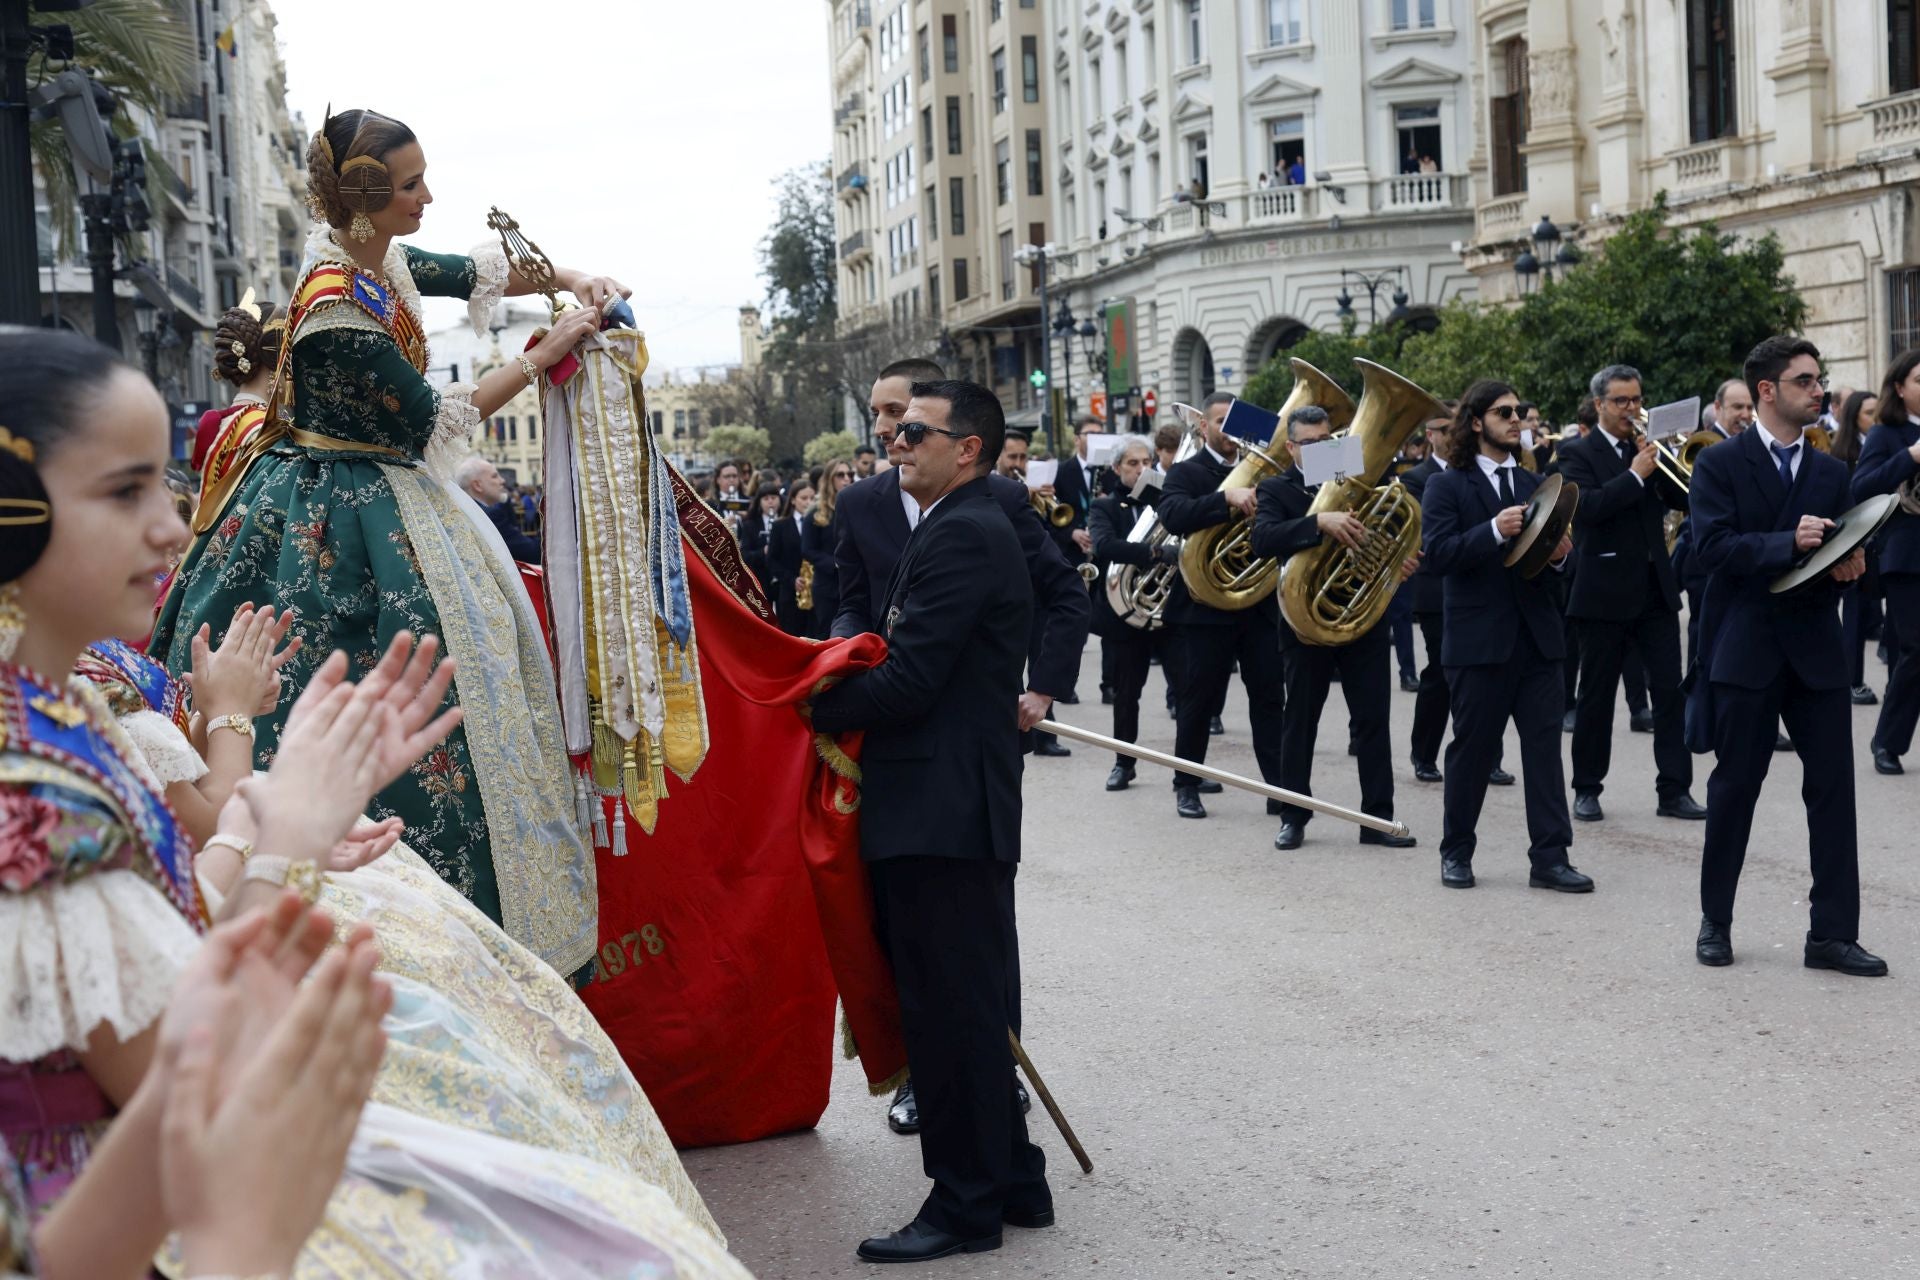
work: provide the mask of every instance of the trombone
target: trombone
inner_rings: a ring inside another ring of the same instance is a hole
[[[1652,440],[1656,459],[1656,469],[1685,495],[1690,492],[1691,467],[1667,445],[1657,440]],[[1632,420],[1630,437],[1637,450],[1639,439],[1652,439],[1645,434],[1649,416],[1643,408]]]

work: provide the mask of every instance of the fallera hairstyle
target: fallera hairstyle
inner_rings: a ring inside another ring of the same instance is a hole
[[[1232,394],[1220,391],[1216,391],[1205,398],[1202,403],[1202,409],[1224,404],[1230,405],[1238,398]]]
[[[1452,468],[1464,468],[1472,465],[1479,450],[1479,434],[1474,429],[1493,404],[1505,396],[1516,394],[1512,386],[1502,381],[1484,379],[1474,382],[1461,397],[1443,446],[1447,465]]]
[[[1848,395],[1840,411],[1831,446],[1832,455],[1850,464],[1858,460],[1861,444],[1861,431],[1858,424],[1859,412],[1865,402],[1873,397],[1873,393],[1865,390],[1857,390]]]
[[[1879,424],[1901,425],[1908,421],[1908,413],[1898,389],[1920,365],[1920,347],[1901,353],[1889,367],[1878,394],[1879,403],[1876,420]]]
[[[213,376],[236,385],[244,384],[263,371],[271,371],[277,363],[285,335],[285,315],[271,303],[259,302],[259,317],[239,307],[229,309],[220,316],[214,336]]]
[[[1305,404],[1292,411],[1286,423],[1287,435],[1289,439],[1297,439],[1297,427],[1325,424],[1330,421],[1330,416],[1324,408],[1313,404]]]
[[[361,180],[349,175],[343,183],[343,171],[349,171],[349,162],[364,157],[384,162],[391,153],[418,140],[414,132],[402,122],[369,110],[353,109],[330,115],[314,135],[307,152],[308,204],[313,217],[337,228],[347,227],[356,213],[372,214],[384,207],[393,197],[390,175],[383,194],[376,179]],[[367,166],[352,166],[352,173],[365,174]]]
[[[1614,364],[1603,368],[1593,375],[1589,384],[1589,392],[1597,400],[1605,396],[1608,388],[1615,381],[1629,381],[1644,384],[1639,371],[1633,367],[1623,364]]]
[[[1805,338],[1797,338],[1790,335],[1775,335],[1761,341],[1748,355],[1743,365],[1743,375],[1756,406],[1761,401],[1758,387],[1761,382],[1778,382],[1780,376],[1793,360],[1803,356],[1810,356],[1817,360],[1821,357],[1816,346]],[[1919,360],[1920,353],[1914,353]]]
[[[996,463],[1006,435],[1004,411],[997,397],[987,388],[974,383],[956,380],[940,380],[914,383],[911,393],[913,398],[940,399],[949,403],[948,426],[952,430],[981,439],[981,450],[976,469],[981,473],[989,472]]]
[[[880,381],[901,377],[914,384],[945,381],[946,375],[944,369],[932,360],[922,357],[911,357],[890,363],[880,371],[875,380]]]
[[[133,368],[93,340],[69,331],[0,325],[0,465],[0,519],[32,520],[50,501],[37,466],[67,438],[79,430],[86,411],[117,374]],[[29,571],[45,551],[52,537],[54,513],[48,519],[0,526],[0,584],[12,582]]]

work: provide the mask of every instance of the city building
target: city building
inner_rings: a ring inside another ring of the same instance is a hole
[[[1058,234],[1053,296],[1065,299],[1087,338],[1055,343],[1053,379],[1081,405],[1107,343],[1093,334],[1110,311],[1130,338],[1115,358],[1132,360],[1132,387],[1156,391],[1160,405],[1233,389],[1311,329],[1333,329],[1350,313],[1361,327],[1388,319],[1430,323],[1434,308],[1474,288],[1455,248],[1474,229],[1466,162],[1475,149],[1469,75],[1473,0],[1046,0],[1045,95],[1055,124],[1046,166]]]
[[[1472,101],[1480,126],[1469,162],[1477,227],[1462,255],[1487,297],[1510,297],[1543,279],[1514,272],[1543,217],[1570,240],[1602,240],[1623,215],[1646,207],[1664,190],[1676,226],[1713,224],[1740,236],[1777,235],[1811,312],[1806,334],[1821,348],[1835,385],[1873,386],[1894,354],[1920,343],[1920,233],[1910,193],[1920,176],[1920,5],[1900,0],[1477,0],[1461,39],[1473,53]],[[1545,239],[1528,263],[1543,266],[1559,252]]]

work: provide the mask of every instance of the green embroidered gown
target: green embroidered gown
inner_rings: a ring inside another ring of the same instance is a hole
[[[591,960],[598,917],[591,850],[584,844],[543,639],[517,573],[490,535],[485,515],[451,485],[451,463],[479,418],[463,385],[434,389],[375,315],[344,298],[316,304],[297,324],[292,355],[294,427],[339,442],[337,450],[282,440],[243,477],[215,526],[191,546],[159,617],[151,652],[176,673],[190,669],[192,636],[206,622],[217,640],[242,602],[294,610],[304,648],[285,671],[289,693],[274,714],[257,721],[257,762],[270,763],[295,693],[334,649],[345,650],[355,679],[372,666],[397,631],[439,636],[458,666],[452,698],[467,708],[463,726],[376,799],[374,815],[402,817],[408,843],[487,915],[564,974]],[[418,294],[481,299],[475,329],[505,283],[504,259],[434,255],[395,245],[379,281],[418,322]],[[308,260],[351,265],[324,228],[309,241]]]

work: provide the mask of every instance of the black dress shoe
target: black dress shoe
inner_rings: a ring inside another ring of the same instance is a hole
[[[1578,821],[1595,822],[1604,820],[1604,814],[1598,799],[1598,794],[1593,792],[1576,793],[1571,816]]]
[[[1885,775],[1900,775],[1904,773],[1903,767],[1898,757],[1884,749],[1876,747],[1873,750],[1873,763],[1876,772]]]
[[[899,1087],[889,1108],[888,1115],[888,1125],[895,1133],[911,1135],[919,1132],[920,1126],[917,1103],[912,1083],[910,1079]]]
[[[1590,893],[1594,888],[1594,881],[1568,864],[1559,864],[1554,866],[1533,868],[1529,877],[1529,887],[1549,889],[1565,893]]]
[[[1563,733],[1574,733],[1576,722],[1576,714],[1574,710],[1568,709],[1563,714],[1561,725]]]
[[[1692,798],[1689,793],[1682,792],[1659,801],[1656,812],[1660,816],[1689,820],[1704,820],[1707,816],[1707,810]]]
[[[1003,1208],[1002,1221],[1008,1225],[1028,1229],[1037,1229],[1053,1226],[1055,1222],[1055,1211],[1050,1203],[1038,1208],[1018,1208],[1009,1205]]]
[[[1723,967],[1733,963],[1729,926],[1712,921],[1703,917],[1696,943],[1696,958],[1700,964],[1715,967]]]
[[[1397,849],[1416,847],[1418,839],[1410,834],[1398,835],[1381,832],[1370,828],[1361,828],[1358,837],[1358,843],[1365,845],[1371,845]]]
[[[1224,734],[1224,726],[1220,717],[1218,715],[1210,717],[1208,731],[1210,735],[1216,736]]]
[[[1202,819],[1207,818],[1207,813],[1199,798],[1198,788],[1190,786],[1175,787],[1176,811],[1181,818]]]
[[[1224,790],[1224,785],[1218,782],[1209,779],[1198,782],[1197,789],[1200,794],[1221,794]]]
[[[1776,733],[1776,740],[1773,749],[1777,752],[1785,752],[1794,750],[1793,744],[1785,732],[1780,731]]]
[[[1113,705],[1114,699],[1114,693],[1111,686],[1103,684],[1100,688],[1101,698],[1102,705]]]
[[[1016,1073],[1014,1080],[1015,1093],[1023,1115],[1030,1113],[1032,1105],[1031,1097],[1025,1086]]]
[[[1515,776],[1497,765],[1489,772],[1488,781],[1490,785],[1499,786],[1511,786],[1515,784]]]
[[[1033,755],[1047,757],[1067,757],[1072,755],[1071,749],[1060,744],[1056,738],[1050,735],[1043,737],[1037,737],[1033,750]]]
[[[1879,698],[1868,685],[1860,684],[1852,687],[1850,693],[1851,703],[1855,705],[1869,706],[1878,704]]]
[[[977,1253],[998,1249],[1003,1241],[1000,1233],[968,1239],[926,1225],[917,1219],[901,1229],[888,1235],[870,1238],[858,1245],[857,1254],[862,1260],[878,1263],[897,1263],[926,1261],[964,1253]]]
[[[1428,783],[1443,782],[1443,776],[1434,763],[1421,761],[1416,758],[1413,762],[1413,769],[1416,780]]]
[[[1454,859],[1442,859],[1441,882],[1445,887],[1460,889],[1473,888],[1476,882],[1469,861]]]
[[[1420,687],[1418,677],[1402,673],[1399,682],[1400,689],[1404,692],[1417,693]]]
[[[1275,849],[1282,851],[1290,851],[1300,848],[1304,839],[1304,823],[1288,821],[1282,823],[1274,842]]]
[[[1655,722],[1650,710],[1643,710],[1630,713],[1630,731],[1637,733],[1654,733]]]
[[[1856,941],[1816,939],[1809,934],[1805,942],[1804,965],[1809,968],[1833,970],[1847,975],[1871,977],[1888,975],[1888,967],[1885,961],[1861,948]]]
[[[1133,766],[1116,764],[1110,771],[1105,784],[1105,789],[1110,792],[1114,792],[1126,790],[1135,777],[1135,770]]]

